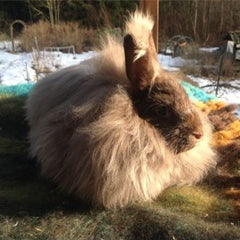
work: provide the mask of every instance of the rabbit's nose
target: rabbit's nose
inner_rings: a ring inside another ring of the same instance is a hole
[[[198,132],[193,132],[192,134],[195,138],[199,140],[200,139],[202,138],[203,134],[204,133]]]

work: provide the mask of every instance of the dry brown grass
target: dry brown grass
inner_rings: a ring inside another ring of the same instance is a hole
[[[0,32],[0,41],[6,41],[10,39],[10,38],[6,33],[2,32]]]
[[[188,55],[184,55],[181,57],[188,59],[193,59],[193,61],[186,64],[180,67],[181,71],[186,74],[189,75],[193,75],[197,77],[205,77],[207,78],[216,80],[220,73],[221,80],[228,81],[234,80],[239,78],[240,76],[240,66],[239,61],[233,61],[232,56],[230,56],[224,55],[221,69],[220,70],[221,60],[221,52],[202,52],[200,51],[196,52],[194,48],[192,52],[191,51]]]
[[[224,56],[223,61],[221,67],[221,56],[216,55],[209,53],[211,54],[201,54],[199,61],[200,71],[201,76],[216,79],[220,73],[221,80],[227,81],[234,80],[240,77],[240,66],[238,62],[234,62],[231,57]]]
[[[32,51],[32,49],[36,44],[36,38],[37,40],[39,49],[41,50],[45,47],[56,47],[74,45],[76,52],[80,52],[88,50],[97,44],[97,39],[95,31],[91,29],[80,27],[78,23],[74,22],[61,23],[56,25],[52,28],[49,22],[43,21],[39,21],[39,22],[28,26],[26,30],[25,29],[21,36],[22,48],[25,51]]]

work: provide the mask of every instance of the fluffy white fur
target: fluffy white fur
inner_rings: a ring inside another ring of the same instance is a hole
[[[121,207],[136,202],[150,201],[154,199],[167,187],[177,184],[194,184],[203,178],[210,168],[215,167],[216,157],[209,144],[211,136],[211,128],[205,116],[199,112],[204,126],[204,135],[198,145],[189,151],[174,155],[169,149],[167,144],[154,127],[138,116],[133,107],[131,99],[126,89],[129,88],[129,81],[126,76],[124,54],[122,44],[112,38],[108,37],[102,50],[97,56],[78,65],[54,73],[39,81],[31,93],[27,102],[27,116],[31,129],[30,133],[31,151],[32,156],[37,156],[42,167],[42,174],[55,182],[66,191],[105,207]],[[146,37],[150,35],[153,24],[151,19],[138,12],[131,16],[126,25],[126,32],[131,34],[140,40],[143,51],[148,44]]]
[[[135,12],[133,15],[132,14],[126,24],[125,31],[126,34],[130,34],[135,37],[138,48],[135,60],[136,60],[145,54],[146,54],[146,52],[149,47],[149,36],[151,35],[154,23],[151,17],[148,13],[146,15],[142,15],[144,14],[140,12]]]

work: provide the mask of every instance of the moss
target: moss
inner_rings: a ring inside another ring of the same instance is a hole
[[[209,188],[201,186],[185,186],[183,187],[175,187],[167,189],[159,198],[160,204],[166,208],[170,209],[173,211],[189,213],[208,219],[223,220],[223,219],[231,216],[235,212],[231,205],[227,200],[222,198],[223,197],[213,191],[213,189],[209,190]]]

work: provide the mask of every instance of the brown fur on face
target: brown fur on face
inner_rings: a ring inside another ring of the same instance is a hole
[[[191,103],[186,94],[178,82],[168,76],[161,68],[157,60],[157,54],[153,44],[151,31],[153,26],[150,16],[137,12],[132,14],[126,24],[126,31],[124,39],[115,39],[109,35],[104,42],[102,51],[96,56],[77,65],[52,74],[39,81],[31,92],[27,102],[27,116],[31,129],[29,134],[31,155],[37,157],[41,165],[43,175],[59,185],[65,191],[72,193],[97,205],[108,207],[122,207],[137,202],[152,201],[166,188],[173,185],[193,184],[201,180],[216,163],[216,157],[215,153],[209,144],[211,137],[211,127],[206,116],[198,111]]]
[[[179,153],[191,149],[197,144],[198,140],[195,136],[197,133],[201,136],[203,135],[202,124],[197,111],[193,107],[186,93],[179,83],[168,74],[161,74],[156,81],[154,85],[139,92],[137,94],[133,94],[133,102],[136,110],[140,117],[144,119],[158,129],[160,134],[164,137],[168,144],[172,149],[174,153]]]

